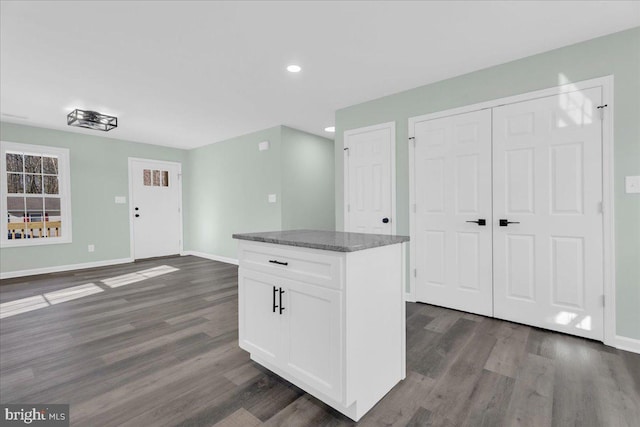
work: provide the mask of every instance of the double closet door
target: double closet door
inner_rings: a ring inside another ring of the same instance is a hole
[[[437,119],[412,122],[415,145],[414,156],[414,211],[412,236],[415,240],[416,297],[419,301],[546,328],[599,340],[603,340],[603,248],[602,193],[602,124],[597,106],[601,104],[601,87],[541,98]]]

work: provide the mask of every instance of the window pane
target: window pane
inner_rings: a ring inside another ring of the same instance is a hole
[[[8,235],[7,238],[11,240],[20,239],[24,238],[24,220],[25,216],[24,207],[20,210],[8,210],[8,218],[7,231]]]
[[[24,197],[7,197],[7,210],[10,211],[24,211],[25,207],[25,202]]]
[[[27,212],[38,211],[42,211],[43,209],[43,199],[38,197],[39,198],[27,197],[26,200],[26,206]]]
[[[169,185],[169,176],[168,171],[162,171],[162,186],[168,187]]]
[[[42,156],[37,156],[25,155],[25,173],[42,173]]]
[[[143,182],[145,186],[151,186],[151,172],[149,169],[145,169],[143,172]]]
[[[45,203],[45,211],[49,212],[50,211],[59,211],[60,209],[60,198],[47,197],[44,199]]]
[[[7,153],[6,156],[6,170],[16,172],[23,172],[23,154]]]
[[[46,222],[45,224],[46,232],[46,237],[58,237],[62,236],[61,223],[61,217],[59,211],[52,211],[45,214],[45,218]]]
[[[160,171],[158,170],[153,170],[153,186],[160,186]]]
[[[25,175],[25,187],[26,193],[31,194],[42,194],[42,175]]]
[[[47,194],[57,194],[59,193],[58,182],[58,177],[56,176],[43,176],[44,184],[44,192]]]
[[[7,192],[15,194],[18,193],[24,193],[24,180],[22,174],[15,174],[7,173]]]
[[[58,158],[54,157],[51,157],[43,156],[43,172],[47,174],[58,174]]]

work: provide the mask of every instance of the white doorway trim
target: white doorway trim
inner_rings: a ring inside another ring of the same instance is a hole
[[[179,183],[178,187],[179,209],[179,229],[180,243],[179,247],[180,255],[184,254],[183,220],[182,178],[182,165],[180,162],[176,162],[152,159],[129,157],[128,160],[128,193],[130,244],[130,257],[134,262],[135,260],[134,224],[133,219],[134,218],[133,195],[133,174],[132,169],[134,160],[135,161],[151,162],[175,166],[178,168],[178,177]]]
[[[602,196],[603,224],[604,318],[604,344],[616,347],[623,344],[616,334],[615,267],[614,190],[614,128],[613,124],[614,112],[614,79],[613,75],[602,77],[521,94],[419,116],[409,118],[408,123],[409,146],[408,152],[409,156],[410,250],[410,273],[408,299],[415,301],[416,280],[414,275],[416,264],[415,255],[416,251],[415,244],[415,169],[414,128],[416,122],[440,118],[531,100],[574,91],[602,87],[602,99],[607,108],[603,110],[605,115],[602,125],[602,150],[603,192]]]
[[[387,122],[385,123],[349,130],[345,131],[343,135],[343,175],[344,179],[343,186],[343,230],[347,231],[348,218],[349,190],[349,165],[346,145],[347,137],[359,134],[378,130],[389,129],[391,137],[390,164],[391,192],[391,218],[392,234],[396,234],[397,230],[396,201],[396,135],[395,122]]]

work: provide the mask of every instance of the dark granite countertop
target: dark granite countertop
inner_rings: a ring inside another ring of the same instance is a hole
[[[409,241],[409,236],[370,234],[332,231],[308,230],[288,230],[282,231],[251,233],[240,233],[231,235],[235,239],[254,241],[292,246],[305,247],[338,252],[350,252],[405,242]]]

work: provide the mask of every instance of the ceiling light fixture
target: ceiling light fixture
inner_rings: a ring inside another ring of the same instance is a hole
[[[91,129],[95,130],[108,131],[117,127],[117,117],[107,115],[92,111],[76,109],[67,115],[67,123],[69,126],[73,126]]]
[[[336,132],[335,131],[335,127],[333,126],[328,127],[324,128],[324,131],[332,133]]]
[[[288,66],[287,67],[287,71],[291,72],[292,73],[297,73],[301,71],[301,67],[298,65],[290,65]]]

